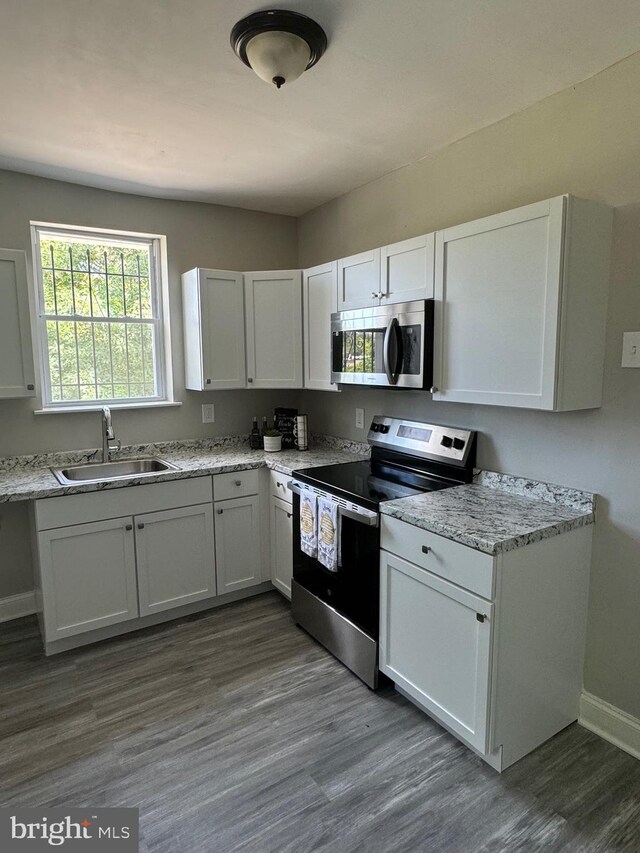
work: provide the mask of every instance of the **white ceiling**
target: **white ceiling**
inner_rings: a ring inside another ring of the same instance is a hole
[[[590,76],[640,49],[640,3],[636,0],[324,0],[278,0],[271,6],[248,0],[0,0],[0,167],[107,188],[179,199],[193,199],[297,215]],[[313,16],[326,30],[330,46],[318,65],[280,92],[259,79],[236,58],[229,45],[229,33],[235,21],[259,8],[289,8]]]

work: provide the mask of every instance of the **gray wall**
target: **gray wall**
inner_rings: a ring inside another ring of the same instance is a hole
[[[479,463],[483,467],[595,491],[600,497],[594,544],[585,688],[635,716],[640,716],[640,506],[638,494],[640,422],[640,371],[620,368],[622,331],[640,329],[640,58],[638,54],[593,78],[421,160],[322,206],[298,219],[300,264],[307,266],[568,191],[616,206],[603,407],[597,410],[559,414],[433,402],[427,393],[346,389],[339,395],[303,392],[303,405],[315,430],[362,439],[364,432],[354,428],[354,407],[365,407],[367,421],[374,413],[397,414],[479,429]]]
[[[114,412],[114,427],[123,444],[181,438],[193,438],[249,432],[252,415],[270,415],[275,405],[295,405],[297,393],[262,391],[192,392],[184,390],[184,376],[180,273],[195,266],[248,270],[297,267],[296,223],[293,218],[206,204],[162,200],[109,192],[0,170],[0,247],[25,249],[31,264],[30,220],[94,227],[115,228],[167,235],[173,368],[175,397],[183,403],[182,407]],[[0,456],[48,451],[97,447],[100,440],[99,416],[95,413],[34,415],[35,400],[0,400]],[[33,589],[26,509],[24,504],[12,506],[0,505],[0,597]],[[216,424],[201,424],[201,403],[215,402]]]

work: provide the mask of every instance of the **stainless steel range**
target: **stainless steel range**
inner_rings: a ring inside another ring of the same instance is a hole
[[[379,580],[380,504],[384,501],[451,487],[472,481],[477,433],[468,430],[376,415],[369,426],[368,441],[372,448],[370,460],[295,470],[288,485],[294,495],[292,614],[297,623],[322,644],[374,690],[378,685]],[[339,528],[339,557],[336,565],[330,569],[304,551],[301,545],[300,506],[303,495],[305,504],[324,499],[336,505]]]

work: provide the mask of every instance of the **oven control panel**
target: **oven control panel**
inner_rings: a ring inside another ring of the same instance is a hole
[[[376,415],[372,420],[368,435],[368,442],[375,446],[449,463],[462,465],[466,464],[475,436],[474,431],[453,427],[431,424],[410,420]]]

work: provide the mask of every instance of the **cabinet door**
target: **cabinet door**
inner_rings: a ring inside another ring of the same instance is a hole
[[[331,314],[337,311],[337,261],[303,271],[304,362],[304,386],[309,389],[339,391],[337,385],[331,382]]]
[[[378,305],[380,304],[380,250],[379,248],[338,260],[338,310],[347,310]]]
[[[276,497],[271,497],[270,503],[271,515],[270,523],[271,531],[271,579],[274,586],[287,598],[291,599],[292,559],[292,537],[293,533],[292,514],[292,505]]]
[[[40,532],[38,538],[43,596],[45,639],[49,642],[129,620],[138,617],[134,537],[132,518],[122,518],[92,523],[88,523]]]
[[[216,591],[213,512],[212,503],[135,516],[139,603],[141,616],[165,610],[215,596]]]
[[[217,583],[218,595],[245,588],[262,582],[260,551],[260,502],[258,496],[252,496],[218,502],[215,503],[215,540]]]
[[[247,350],[247,383],[249,388],[301,388],[303,384],[302,353],[302,313],[301,270],[257,272],[245,273],[246,340]]]
[[[432,298],[434,293],[434,270],[435,234],[432,233],[393,244],[381,249],[381,300],[385,303],[395,303]]]
[[[202,269],[194,269],[183,275],[183,308],[186,387],[193,390],[220,390],[246,387],[244,297],[242,272]]]
[[[434,364],[434,399],[439,400],[546,409],[554,409],[556,365],[565,198],[559,197],[439,232],[436,236],[436,310]]]
[[[33,396],[35,392],[35,386],[26,264],[26,254],[20,250],[0,249],[0,398],[15,398]]]
[[[390,553],[381,551],[381,588],[380,669],[402,688],[431,715],[482,753],[488,752],[490,655],[494,605]]]

